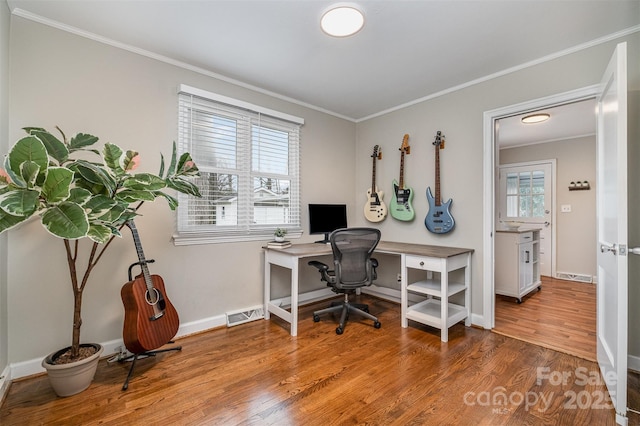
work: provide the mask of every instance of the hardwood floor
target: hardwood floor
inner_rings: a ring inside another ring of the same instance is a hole
[[[522,304],[517,304],[514,298],[502,296],[496,296],[495,313],[495,332],[596,362],[596,285],[542,277],[542,291],[535,291],[524,298]]]
[[[457,324],[450,329],[449,342],[441,343],[438,330],[411,322],[406,330],[400,327],[399,304],[364,296],[360,300],[370,304],[370,312],[379,317],[383,328],[375,329],[370,323],[352,316],[342,336],[335,335],[336,319],[325,315],[318,324],[312,321],[312,310],[325,306],[326,302],[303,307],[300,312],[299,337],[291,337],[280,319],[260,320],[230,328],[223,328],[177,340],[183,347],[182,352],[170,352],[139,361],[128,391],[120,391],[130,365],[101,361],[93,384],[81,394],[66,398],[55,397],[45,375],[13,383],[0,410],[0,425],[98,425],[144,424],[223,425],[341,425],[345,424],[398,425],[615,425],[614,411],[607,405],[604,386],[592,381],[585,383],[576,377],[577,368],[588,374],[599,374],[595,363],[488,331]],[[561,376],[567,377],[564,381],[553,380]],[[582,392],[581,401],[574,397]]]

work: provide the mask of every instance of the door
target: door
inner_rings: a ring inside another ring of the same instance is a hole
[[[499,200],[498,221],[514,220],[524,222],[527,226],[540,227],[540,252],[539,262],[541,275],[553,276],[552,259],[553,194],[552,189],[554,162],[546,162],[523,163],[501,165],[499,171]]]
[[[616,421],[620,424],[627,425],[627,335],[628,327],[627,286],[628,282],[627,267],[627,76],[626,43],[622,43],[617,46],[601,82],[597,105],[598,109],[597,134],[597,232],[599,249],[597,255],[597,356],[600,369],[616,411]]]

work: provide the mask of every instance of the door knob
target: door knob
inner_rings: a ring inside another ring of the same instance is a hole
[[[640,255],[640,247],[635,247],[637,248],[630,248],[628,251],[633,254]]]

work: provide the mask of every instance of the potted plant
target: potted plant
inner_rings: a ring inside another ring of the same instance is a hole
[[[80,333],[82,321],[82,296],[92,271],[123,226],[137,215],[136,211],[143,202],[162,197],[168,201],[169,206],[173,211],[177,206],[177,200],[162,190],[167,188],[200,197],[198,187],[187,179],[199,175],[198,169],[187,152],[177,158],[175,142],[171,161],[164,175],[164,157],[162,157],[159,174],[132,173],[139,163],[138,152],[131,150],[124,151],[115,144],[105,143],[101,151],[93,148],[99,138],[89,134],[80,133],[68,139],[60,129],[61,139],[42,128],[25,128],[27,136],[17,141],[6,156],[0,174],[0,233],[5,232],[34,216],[39,216],[44,229],[61,240],[69,270],[71,288],[74,299],[73,324],[71,346],[50,355],[42,362],[46,369],[49,362],[58,363],[48,374],[55,391],[62,397],[80,392],[88,387],[93,378],[102,348],[95,344],[81,344]],[[90,377],[88,383],[74,384],[72,389],[65,389],[53,381],[61,375],[60,370],[77,363]],[[82,272],[76,263],[82,250],[87,250],[88,263]],[[84,159],[94,155],[98,157],[98,162]],[[96,365],[87,366],[90,360]]]
[[[280,242],[284,241],[285,235],[287,234],[287,230],[283,228],[277,228],[274,232],[274,237],[275,241]]]

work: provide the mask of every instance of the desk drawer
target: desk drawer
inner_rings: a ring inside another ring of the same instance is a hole
[[[406,266],[409,268],[425,270],[434,271],[440,271],[441,267],[441,263],[440,259],[436,259],[429,257],[423,257],[419,256],[407,255],[406,258]]]

